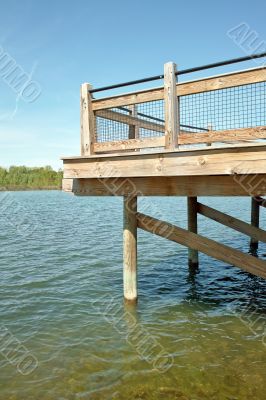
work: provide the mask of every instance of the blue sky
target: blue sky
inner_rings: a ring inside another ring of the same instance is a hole
[[[175,61],[180,69],[245,55],[261,44],[259,50],[266,51],[265,11],[266,7],[264,0],[208,1],[139,0],[65,1],[59,0],[40,2],[35,1],[1,0],[0,29],[0,49],[13,58],[17,65],[31,77],[41,88],[40,96],[34,101],[30,103],[21,98],[17,99],[17,93],[0,77],[0,166],[21,165],[37,166],[50,164],[55,168],[61,167],[60,156],[79,155],[79,87],[82,82],[90,82],[95,87],[144,77],[162,73],[164,62]],[[257,34],[256,42],[240,46],[226,32],[243,23]],[[256,65],[255,61],[242,65],[205,72],[203,76]]]

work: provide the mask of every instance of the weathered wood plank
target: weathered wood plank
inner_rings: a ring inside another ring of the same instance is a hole
[[[208,150],[208,152],[212,152],[214,150],[239,149],[243,150],[245,148],[265,148],[266,144],[265,142],[252,141],[240,142],[237,141],[226,145],[223,141],[221,144],[216,144],[213,148]],[[165,154],[170,154],[168,153],[179,155],[182,153],[200,153],[205,150],[203,147],[199,147],[195,146],[196,147],[182,147],[182,150],[176,149],[171,151],[167,150],[157,149],[148,152],[152,155]],[[102,154],[98,155],[94,154],[89,156],[71,156],[61,157],[61,160],[75,160],[96,159],[110,157],[118,157],[123,156],[119,153],[115,153],[111,155]],[[128,152],[125,156],[131,156],[131,155],[135,156],[137,154],[134,152]]]
[[[92,100],[91,95],[88,91],[93,88],[89,83],[85,83],[81,85],[80,94],[80,126],[81,148],[81,155],[89,155],[93,154],[93,147],[95,136],[95,122],[94,113],[92,109]]]
[[[138,149],[150,148],[159,147],[164,147],[165,141],[164,136],[160,136],[162,137],[154,137],[134,139],[116,141],[108,142],[99,142],[94,144],[94,149],[95,153],[99,153],[113,151],[129,150]]]
[[[180,145],[191,144],[210,143],[217,142],[234,141],[258,139],[266,138],[266,127],[249,128],[244,128],[228,131],[214,131],[206,133],[185,133],[181,131],[178,137],[179,143]],[[145,148],[164,147],[165,141],[164,136],[160,137],[153,137],[137,139],[124,140],[109,142],[94,142],[94,153],[124,150],[129,150],[137,148]],[[132,125],[141,127],[142,124],[132,123]]]
[[[176,88],[178,96],[200,93],[213,90],[222,89],[254,83],[257,83],[266,81],[266,68],[264,67],[254,68],[254,69],[235,72],[207,78],[189,81],[190,82],[177,83]],[[109,97],[102,99],[95,99],[92,103],[92,109],[97,110],[133,104],[158,100],[162,100],[164,97],[164,88],[162,87],[148,90],[129,93],[127,94]]]
[[[207,217],[224,225],[244,234],[253,238],[258,241],[258,240],[266,243],[266,231],[260,229],[234,217],[226,214],[201,203],[198,203],[198,213]]]
[[[168,149],[176,149],[178,142],[177,138],[178,132],[178,122],[179,118],[178,115],[178,111],[176,91],[176,76],[175,74],[176,70],[176,66],[173,62],[169,62],[164,65],[164,99],[165,121],[165,147]]]
[[[237,182],[234,176],[191,176],[169,177],[152,177],[130,178],[117,178],[87,179],[63,179],[63,190],[76,195],[91,196],[126,196],[130,195],[147,196],[250,196],[259,194],[266,195],[266,184],[262,189],[259,182],[266,181],[266,174],[256,175],[251,175],[238,176]],[[249,182],[251,182],[254,189],[252,193],[248,191],[249,187]]]
[[[235,129],[229,130],[213,131],[198,133],[194,132],[188,133],[181,132],[178,138],[179,144],[192,144],[207,143],[231,141],[241,141],[259,139],[266,139],[266,126],[259,126],[261,127]]]
[[[263,278],[266,279],[266,262],[250,255],[241,252],[228,246],[219,243],[213,240],[191,232],[168,223],[140,213],[137,213],[137,223],[138,227],[146,231],[160,236],[190,248],[199,251],[224,262],[238,267],[248,272]]]
[[[104,157],[96,157],[72,159],[64,159],[64,178],[84,178],[123,177],[164,176],[214,175],[260,174],[266,174],[266,146],[246,146],[244,147],[233,147],[217,148],[186,151],[172,152],[131,154],[124,154],[116,157],[107,155]]]
[[[251,70],[246,70],[229,74],[222,75],[203,79],[195,81],[183,83],[177,85],[177,95],[180,96],[193,94],[216,90],[220,89],[224,89],[234,87],[250,84],[262,82],[266,81],[266,67],[261,67]]]
[[[92,105],[93,110],[99,110],[117,107],[127,105],[139,104],[140,103],[159,100],[162,100],[164,96],[164,90],[160,87],[161,88],[149,89],[142,91],[134,92],[122,95],[118,95],[105,98],[101,99],[94,99]]]

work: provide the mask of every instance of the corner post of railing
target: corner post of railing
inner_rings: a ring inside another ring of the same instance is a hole
[[[178,147],[179,121],[179,111],[177,94],[176,83],[176,64],[172,62],[169,62],[164,65],[164,91],[165,113],[165,147],[168,149],[174,149]]]
[[[81,155],[84,156],[93,154],[94,152],[93,148],[95,139],[95,116],[92,107],[92,96],[90,92],[92,86],[88,83],[82,83],[80,91],[80,123],[81,145]]]

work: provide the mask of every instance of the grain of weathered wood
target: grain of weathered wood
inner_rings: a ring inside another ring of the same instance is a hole
[[[180,131],[178,139],[180,145],[191,144],[210,143],[217,142],[234,141],[258,139],[266,138],[266,126],[261,127],[249,128],[243,128],[235,130],[218,131],[214,131],[206,133],[185,133],[184,131]],[[156,136],[152,137],[139,139],[132,141],[134,139],[108,142],[102,142],[94,143],[94,153],[103,152],[125,150],[130,150],[136,148],[142,148],[163,147],[165,143],[164,135],[160,137]],[[164,127],[157,124],[151,125],[138,119],[133,121],[131,125],[136,127],[144,127],[158,131],[164,132]],[[123,121],[129,125],[130,121],[126,116]]]
[[[195,81],[183,83],[177,85],[177,95],[180,96],[193,94],[216,90],[223,89],[245,85],[250,84],[262,82],[266,81],[266,67],[261,67],[251,70],[246,70],[229,74],[222,75],[214,77],[211,77]]]
[[[241,252],[228,246],[219,243],[215,241],[191,232],[168,223],[140,213],[137,213],[137,223],[138,227],[146,231],[160,236],[185,246],[199,251],[224,262],[238,267],[248,272],[266,279],[266,262],[250,255]]]
[[[251,147],[258,148],[260,147],[265,149],[266,143],[262,142],[254,141],[239,142],[237,141],[229,144],[224,144],[224,142],[220,144],[216,144],[211,151],[215,150],[238,149],[241,151],[245,148],[253,148]],[[170,153],[178,155],[182,153],[191,153],[192,150],[194,154],[195,153],[200,153],[205,149],[201,146],[199,147],[197,146],[193,147],[182,147],[182,151],[179,149],[171,150],[173,151],[158,149],[154,149],[148,153],[153,155],[164,154],[168,154]],[[104,154],[100,155],[80,156],[71,156],[61,157],[61,160],[72,160],[91,159],[111,157],[119,157],[124,155],[119,153],[115,153],[111,155],[110,154],[106,155]],[[136,152],[127,152],[126,156],[136,155]]]
[[[70,192],[82,196],[126,196],[130,195],[147,196],[248,196],[249,194],[242,182],[251,182],[255,185],[253,195],[261,194],[261,189],[258,183],[262,180],[266,181],[266,174],[258,175],[254,175],[250,174],[249,176],[243,175],[238,176],[239,183],[236,181],[234,176],[190,176],[168,177],[151,177],[123,178],[81,179],[63,179],[63,191]],[[264,191],[262,195],[266,195],[266,185]]]
[[[81,85],[80,96],[80,124],[81,146],[81,155],[88,155],[93,154],[93,147],[95,136],[95,120],[94,113],[92,109],[92,100],[91,95],[88,91],[93,88],[89,83],[85,83]]]
[[[175,74],[176,70],[176,66],[173,62],[169,62],[164,65],[164,100],[165,122],[165,145],[166,149],[175,149],[178,144],[178,119],[179,121],[178,112],[178,106],[176,92],[176,76]]]
[[[124,292],[124,296],[127,301],[133,302],[137,300],[137,222],[136,218],[137,208],[137,197],[133,196],[131,197],[126,196],[124,199],[124,217],[123,240],[123,251],[124,267],[123,272]]]
[[[92,107],[94,111],[99,110],[117,107],[121,106],[137,104],[152,101],[158,100],[162,100],[164,96],[164,92],[162,87],[158,88],[152,89],[147,89],[143,91],[136,92],[108,97],[101,99],[97,99],[93,100]]]
[[[258,240],[266,243],[266,231],[260,229],[255,225],[253,226],[241,220],[212,208],[204,204],[198,203],[198,213],[235,230],[253,238],[258,241]]]
[[[64,178],[89,178],[118,177],[165,176],[215,175],[262,174],[266,173],[266,146],[247,146],[245,147],[234,147],[216,148],[208,149],[205,147],[199,151],[193,151],[165,152],[152,154],[148,153],[126,155],[126,153],[117,157],[106,155],[105,157],[69,159],[64,159]]]
[[[158,137],[154,136],[156,137],[143,138],[135,139],[123,140],[108,142],[103,142],[95,143],[94,145],[94,149],[95,153],[100,153],[112,151],[131,150],[135,149],[139,149],[159,147],[163,147],[165,143],[165,141],[164,136]]]
[[[237,141],[241,141],[259,139],[266,139],[266,126],[258,126],[260,127],[246,128],[235,129],[229,130],[213,131],[198,133],[193,132],[187,133],[181,132],[178,138],[179,144],[190,144],[209,143],[220,142]]]
[[[181,83],[177,83],[177,95],[180,96],[186,95],[227,88],[249,84],[262,82],[266,81],[266,67],[260,67],[254,69],[235,72],[212,77]],[[164,97],[164,87],[131,93],[109,97],[102,99],[94,99],[92,105],[93,110],[97,110],[145,102],[158,100],[162,100]]]

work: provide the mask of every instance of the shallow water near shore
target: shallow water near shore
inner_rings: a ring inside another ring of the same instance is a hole
[[[187,248],[143,232],[138,233],[139,300],[136,307],[124,305],[122,294],[122,198],[96,198],[76,197],[57,191],[0,193],[0,272],[0,400],[25,400],[120,399],[243,400],[252,399],[261,400],[265,398],[266,334],[266,281],[200,254],[200,270],[195,274],[189,273],[187,266]],[[144,198],[139,200],[139,210],[145,213],[181,226],[186,227],[186,198]],[[199,233],[248,253],[249,238],[199,216]],[[250,200],[246,198],[200,198],[202,202],[248,222],[250,212]],[[266,244],[260,244],[258,256],[266,261]],[[266,210],[261,209],[261,227],[266,229]],[[13,339],[7,346],[6,337]]]

